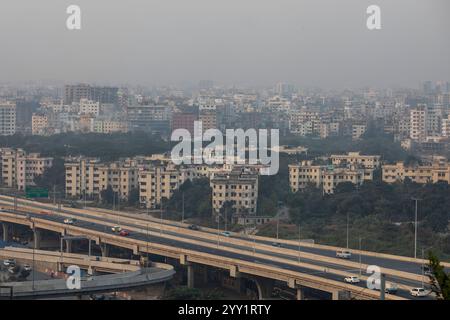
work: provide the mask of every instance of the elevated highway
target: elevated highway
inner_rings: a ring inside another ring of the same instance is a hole
[[[386,295],[387,299],[395,299],[410,298],[407,292],[412,286],[421,286],[422,279],[420,272],[421,260],[361,251],[362,263],[334,258],[336,248],[302,243],[298,252],[298,242],[283,240],[278,241],[283,243],[283,248],[276,248],[270,245],[274,240],[269,238],[257,237],[246,238],[242,236],[224,237],[213,230],[204,228],[200,231],[188,230],[185,225],[147,217],[141,217],[129,214],[87,209],[57,208],[51,205],[21,199],[17,201],[18,207],[12,207],[14,199],[2,196],[0,199],[7,210],[1,214],[0,221],[27,225],[32,228],[51,230],[62,234],[90,236],[97,244],[104,243],[130,249],[138,255],[147,252],[177,259],[191,269],[191,264],[201,264],[229,270],[231,276],[238,276],[244,274],[269,279],[284,281],[292,288],[310,287],[320,289],[335,294],[339,291],[350,291],[355,298],[376,299],[380,296],[378,292],[365,288],[364,282],[357,285],[346,284],[342,280],[345,275],[358,274],[359,270],[364,270],[369,263],[379,265],[390,281],[394,281],[400,285],[398,296]],[[125,238],[111,232],[110,227],[118,224],[131,232],[130,237]],[[75,225],[64,225],[63,220],[68,217],[77,218]],[[359,252],[352,250],[353,254],[357,256]],[[362,279],[366,278],[363,274]]]

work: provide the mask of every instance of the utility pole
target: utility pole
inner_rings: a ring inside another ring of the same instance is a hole
[[[349,246],[349,214],[347,211],[347,217],[346,232],[346,247],[348,250]]]
[[[299,236],[298,243],[298,261],[300,264],[301,256],[301,237],[300,228],[300,224],[299,222],[298,232]]]
[[[277,242],[279,239],[279,215],[277,218],[276,234]]]
[[[386,281],[386,277],[384,273],[381,273],[380,276],[380,300],[385,300],[385,291]]]
[[[184,223],[185,207],[184,206],[184,191],[182,194],[182,219],[181,223]]]
[[[362,262],[361,247],[362,239],[363,238],[359,237],[359,275],[361,278],[362,272]]]
[[[414,257],[416,260],[417,256],[417,237],[418,219],[418,201],[420,201],[423,199],[416,198],[412,198],[413,201],[415,201],[415,224],[414,222],[415,227],[414,234]]]

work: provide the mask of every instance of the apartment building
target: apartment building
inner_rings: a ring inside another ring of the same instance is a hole
[[[32,117],[32,135],[45,135],[49,133],[49,118],[47,115],[41,114],[33,114]]]
[[[336,186],[342,183],[347,182],[353,183],[355,185],[362,185],[365,180],[369,180],[365,175],[365,170],[354,165],[347,167],[338,167],[326,165],[314,165],[312,161],[303,161],[299,164],[293,164],[289,165],[289,180],[291,191],[294,193],[304,189],[311,184],[318,188],[322,187],[324,194],[333,194]]]
[[[446,162],[435,162],[429,165],[421,166],[406,166],[403,162],[399,162],[392,165],[382,165],[382,178],[384,182],[388,183],[403,182],[407,178],[413,182],[421,184],[442,182],[446,182],[450,184],[450,163]]]
[[[17,104],[8,102],[6,103],[0,103],[0,136],[4,136],[13,135],[16,133],[16,105]]]
[[[366,125],[360,124],[355,124],[353,125],[352,126],[352,140],[357,140],[361,139],[362,135],[366,132]]]
[[[99,120],[95,119],[94,122],[93,127],[93,131],[97,133],[101,133],[108,134],[118,132],[126,133],[128,130],[127,123],[123,121],[107,120]]]
[[[2,168],[1,172],[2,184],[7,187],[14,188],[18,190],[25,191],[26,187],[35,185],[34,181],[35,177],[43,174],[47,168],[51,167],[53,163],[53,158],[47,157],[42,157],[37,153],[33,153],[27,154],[24,150],[20,149],[2,148],[0,151],[0,157]]]
[[[410,138],[413,140],[423,140],[426,138],[427,134],[427,110],[425,106],[421,106],[414,109],[411,109],[410,114]]]
[[[87,115],[91,115],[97,117],[99,116],[100,112],[100,104],[101,103],[86,99],[81,99],[79,105],[79,110],[80,114]]]
[[[323,174],[324,166],[318,165],[313,165],[312,161],[303,161],[299,164],[289,164],[289,179],[291,190],[294,193],[300,190],[304,189],[310,184],[314,184],[318,188],[322,183]]]
[[[111,186],[113,191],[119,195],[120,199],[127,200],[132,189],[138,188],[138,165],[134,160],[128,159],[122,161],[110,163],[101,163],[99,159],[93,158],[87,158],[81,157],[66,159],[65,168],[66,196],[74,198],[85,196],[91,198],[101,198],[101,192]]]
[[[442,136],[447,138],[450,137],[450,115],[448,115],[446,119],[442,119],[442,122],[441,126],[442,130]]]
[[[323,190],[325,194],[333,194],[335,189],[338,185],[342,183],[349,182],[357,186],[361,186],[364,182],[365,178],[365,173],[364,169],[359,169],[354,167],[348,168],[333,168],[331,167],[324,170],[322,179],[323,183]]]
[[[174,192],[176,190],[187,180],[187,176],[183,170],[173,165],[160,165],[149,168],[139,170],[139,187],[140,203],[142,207],[153,208],[160,206],[164,199],[170,199]]]
[[[346,155],[331,155],[330,159],[333,165],[338,167],[341,166],[351,166],[359,168],[364,169],[364,180],[369,180],[367,181],[373,180],[373,171],[378,168],[379,168],[381,164],[380,160],[382,156],[374,155],[361,155],[360,152],[350,152]]]
[[[214,214],[218,215],[226,202],[231,203],[233,216],[237,217],[241,215],[256,215],[257,210],[258,190],[258,173],[250,168],[236,167],[228,172],[216,173],[210,181],[211,189],[212,187],[212,205]]]

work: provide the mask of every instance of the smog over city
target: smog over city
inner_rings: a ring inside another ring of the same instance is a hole
[[[450,298],[450,0],[0,0],[0,308],[18,317],[28,310],[36,315],[97,317],[92,311],[101,312],[100,318],[162,317],[185,319],[278,319],[285,317],[321,316],[325,312],[363,318],[374,309],[379,317],[394,314],[389,308],[399,308],[402,316],[418,318],[421,310],[434,317]],[[57,312],[41,300],[77,300]],[[128,301],[100,307],[98,300]],[[378,306],[376,300],[396,301]],[[398,300],[412,301],[406,307]],[[425,309],[419,301],[430,301]],[[78,307],[85,299],[93,302]]]

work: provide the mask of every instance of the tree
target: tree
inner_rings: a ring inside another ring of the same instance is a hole
[[[432,291],[436,294],[438,299],[443,300],[450,300],[450,275],[444,271],[444,267],[440,263],[439,259],[431,251],[429,254],[429,265],[432,275],[430,276],[431,286]]]
[[[45,188],[52,191],[54,186],[58,190],[63,191],[65,187],[65,173],[64,160],[60,158],[55,158],[51,167],[47,168],[42,175],[37,176],[33,179],[36,186],[41,188]]]
[[[128,204],[131,206],[137,206],[139,203],[139,189],[137,188],[132,188],[130,191],[128,199]]]
[[[112,204],[114,200],[114,192],[111,185],[110,184],[107,188],[107,189],[101,191],[100,194],[101,199],[103,203],[108,204]]]

